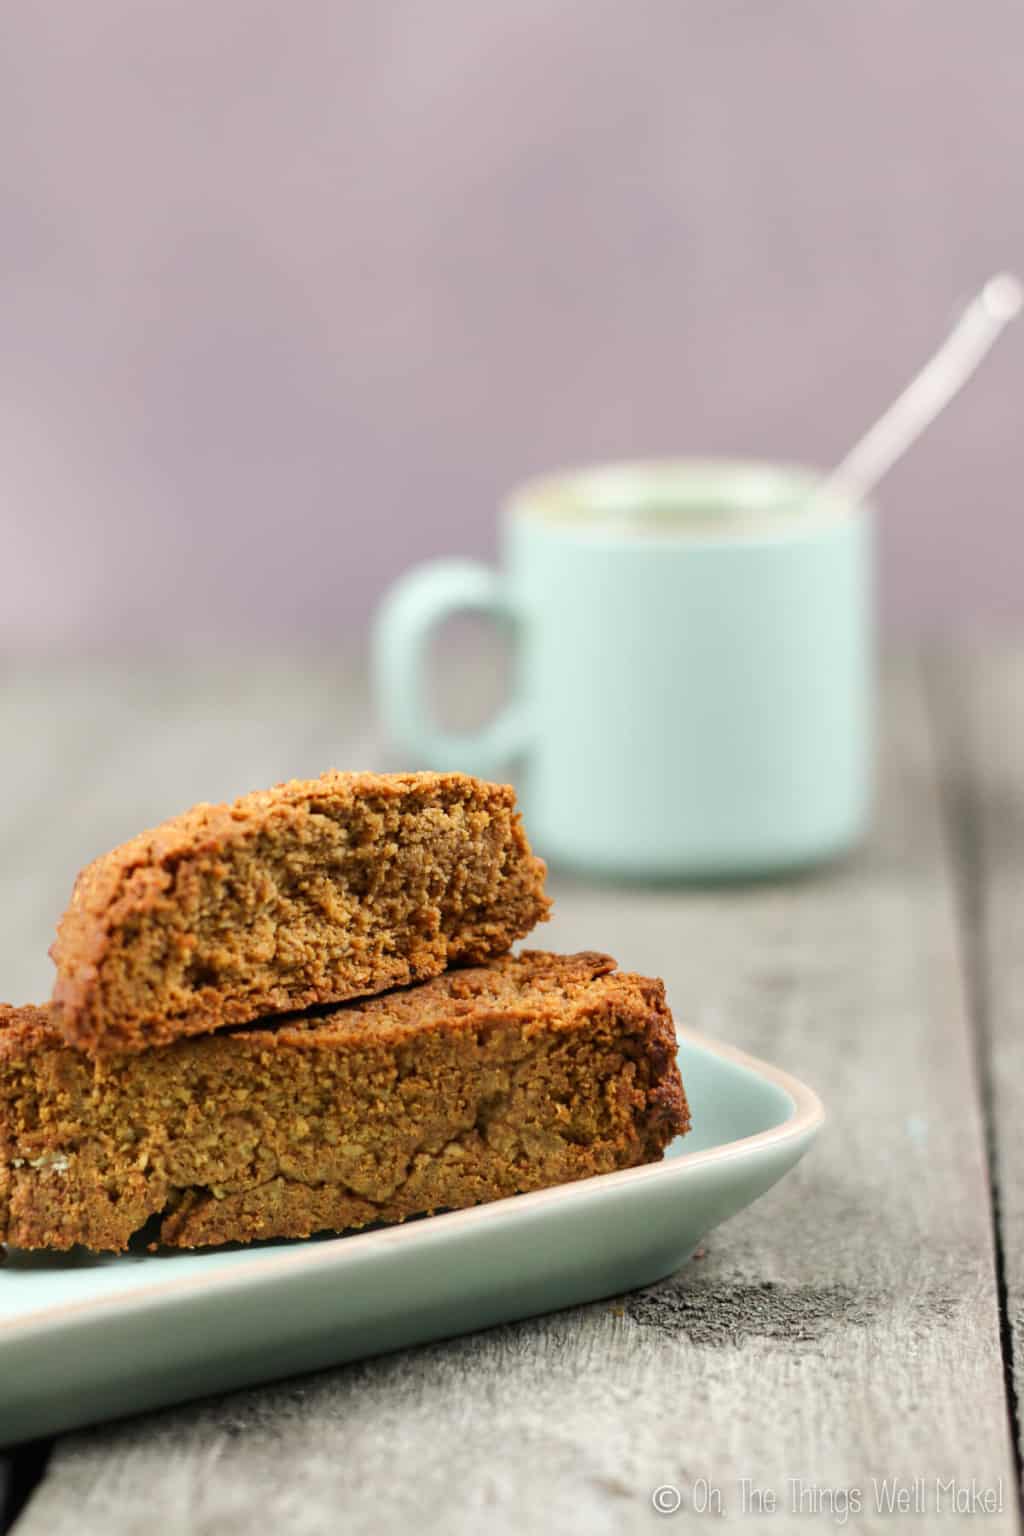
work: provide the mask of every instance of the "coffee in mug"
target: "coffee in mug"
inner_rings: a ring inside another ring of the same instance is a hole
[[[871,798],[874,699],[873,522],[870,510],[833,495],[812,496],[817,477],[808,470],[766,463],[683,460],[610,464],[542,478],[513,491],[503,510],[501,571],[458,559],[435,562],[412,571],[387,595],[374,627],[374,672],[379,710],[395,741],[423,765],[501,778],[514,768],[532,841],[555,865],[626,877],[731,877],[784,870],[818,861],[849,848],[865,829]],[[421,679],[430,630],[453,612],[469,609],[510,618],[517,638],[514,694],[488,726],[474,736],[448,735],[430,721]]]

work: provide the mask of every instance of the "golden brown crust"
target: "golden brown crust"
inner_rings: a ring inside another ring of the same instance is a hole
[[[451,964],[479,962],[503,951],[548,915],[544,864],[531,853],[510,786],[490,784],[459,774],[330,773],[315,780],[290,782],[244,796],[231,805],[200,805],[99,858],[80,874],[51,950],[58,972],[52,1001],[68,1041],[95,1052],[134,1050],[264,1016],[372,993],[438,974]]]
[[[23,1247],[122,1249],[132,1234],[157,1215],[163,1243],[192,1246],[347,1229],[495,1198],[655,1160],[690,1121],[675,1057],[675,1034],[661,982],[616,971],[608,956],[527,954],[452,972],[415,987],[307,1016],[180,1041],[163,1049],[95,1058],[67,1047],[51,1017],[42,1009],[0,1010],[0,1240]]]
[[[0,1060],[16,1050],[21,1053],[30,1054],[42,1045],[60,1042],[62,1038],[50,1008],[31,1005],[18,1006],[0,1003]]]

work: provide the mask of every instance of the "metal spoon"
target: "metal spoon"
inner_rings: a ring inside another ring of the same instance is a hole
[[[1024,288],[1015,276],[1004,272],[991,278],[963,311],[949,335],[891,406],[868,430],[841,461],[814,489],[811,501],[838,496],[851,505],[862,502],[880,480],[953,399],[980,364],[1006,325],[1020,313],[1024,299]]]

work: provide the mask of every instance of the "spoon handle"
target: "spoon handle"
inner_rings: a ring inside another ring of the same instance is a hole
[[[888,410],[875,422],[834,469],[820,483],[814,497],[836,495],[853,504],[861,502],[968,381],[1006,325],[1019,313],[1024,301],[1024,290],[1014,275],[1001,274],[991,278],[967,306],[947,337]]]

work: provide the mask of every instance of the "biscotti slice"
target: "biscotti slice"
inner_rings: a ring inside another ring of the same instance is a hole
[[[133,1050],[273,1014],[374,993],[439,974],[449,965],[479,962],[505,951],[547,916],[544,863],[531,854],[511,788],[452,773],[381,775],[331,772],[313,781],[292,781],[224,805],[200,805],[100,858],[80,875],[51,952],[58,972],[53,998],[65,1036],[73,1044],[96,1051]]]
[[[446,975],[401,991],[298,1018],[176,1042],[164,1049],[95,1058],[68,1047],[44,1009],[8,1010],[0,1029],[0,1240],[19,1247],[118,1250],[151,1218],[160,1218],[146,1234],[180,1248],[341,1230],[459,1207],[654,1161],[690,1121],[676,1060],[676,1036],[661,982],[615,971],[612,959],[595,953],[563,956],[529,952]]]

